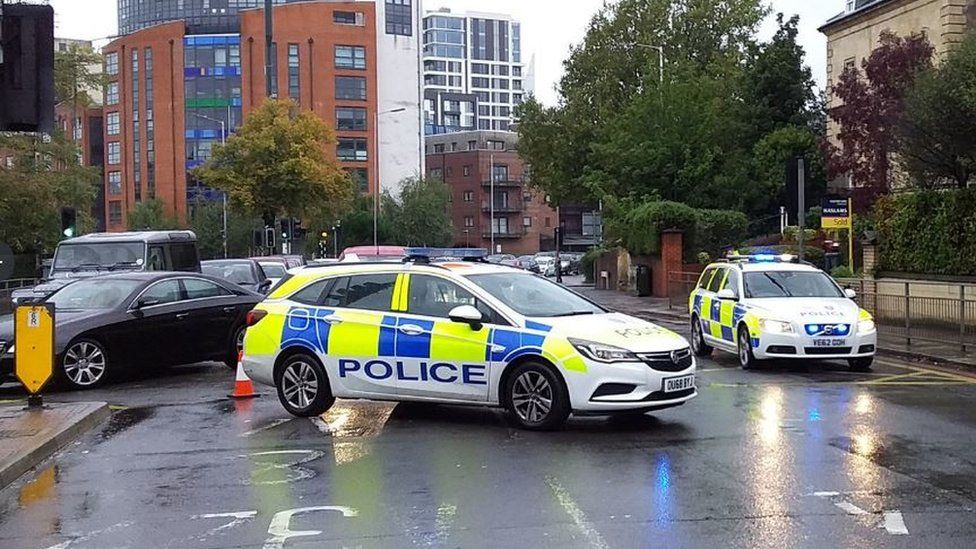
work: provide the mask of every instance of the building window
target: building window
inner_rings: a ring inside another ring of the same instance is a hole
[[[467,215],[464,219],[464,226],[468,228],[474,227],[474,221],[473,217]]]
[[[115,135],[119,135],[121,129],[120,114],[117,112],[113,112],[106,115],[106,127],[107,135],[113,136]]]
[[[113,195],[120,195],[122,192],[122,183],[121,172],[116,171],[108,172],[108,194]]]
[[[334,23],[344,25],[365,26],[365,20],[363,12],[335,11],[333,15]]]
[[[546,217],[545,220],[545,226],[546,228],[550,228],[551,226],[551,219],[550,217]]]
[[[270,66],[271,73],[270,80],[271,96],[277,97],[279,92],[278,71],[278,51],[276,42],[271,42],[271,68]]]
[[[509,181],[509,171],[507,165],[493,165],[492,168],[492,177],[495,182],[505,181]]]
[[[74,121],[73,128],[73,137],[74,141],[81,141],[83,133],[83,122],[81,117],[76,117]]]
[[[469,165],[465,165],[467,166],[463,166],[463,176],[468,177],[466,176],[470,176],[471,172],[471,166]]]
[[[365,108],[351,107],[340,107],[336,109],[336,129],[344,131],[365,131],[367,128],[367,112]]]
[[[442,180],[443,178],[443,172],[441,168],[432,168],[430,171],[430,177],[433,179]]]
[[[109,225],[118,225],[122,224],[122,207],[120,201],[110,201],[109,204]]]
[[[119,100],[119,86],[118,82],[112,82],[107,84],[106,91],[106,105],[114,105],[118,104]]]
[[[509,234],[509,229],[508,218],[502,217],[498,218],[494,218],[492,223],[493,229],[496,234],[500,234],[505,235]]]
[[[463,201],[468,203],[473,202],[474,198],[474,192],[472,191],[465,191],[463,194]]]
[[[392,35],[412,36],[412,17],[411,0],[386,0],[386,33]]]
[[[111,165],[117,165],[121,163],[121,146],[119,142],[112,142],[107,144],[107,163]]]
[[[477,141],[475,140],[471,140],[469,141],[468,142],[468,151],[472,151],[477,149]]]
[[[453,167],[449,166],[446,169],[446,176],[448,177],[452,177],[453,175]]]
[[[361,46],[335,46],[335,67],[345,69],[366,69],[366,55],[365,48]]]
[[[368,172],[366,168],[347,168],[346,172],[352,181],[354,186],[354,189],[361,194],[365,194],[368,193]]]
[[[299,101],[300,98],[300,69],[299,44],[288,44],[288,93],[289,97]]]
[[[443,144],[435,144],[434,147],[434,152],[437,153],[444,153],[445,151],[445,145]]]
[[[845,60],[844,64],[845,70],[850,69],[854,69],[856,66],[856,59],[852,57]]]
[[[367,89],[366,78],[362,77],[336,76],[335,80],[336,94],[336,99],[345,100],[367,100]]]
[[[337,146],[337,156],[340,161],[368,161],[368,155],[367,140],[356,138],[339,138]]]
[[[533,218],[525,216],[527,217],[523,217],[523,227],[527,228],[532,226],[532,219]]]
[[[119,54],[114,52],[106,54],[105,59],[105,70],[107,75],[112,76],[118,75],[119,69]]]
[[[529,192],[524,192],[523,195],[523,202],[527,203],[532,201],[532,194]]]

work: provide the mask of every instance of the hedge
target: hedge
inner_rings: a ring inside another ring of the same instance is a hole
[[[874,211],[878,241],[877,269],[881,271],[960,276],[976,276],[976,188],[942,191],[917,191],[913,193],[882,197],[877,203]]]
[[[648,201],[637,203],[626,203],[615,209],[607,217],[606,233],[613,239],[618,239],[629,252],[636,255],[651,255],[660,253],[661,233],[672,228],[683,232],[684,255],[687,260],[694,260],[700,252],[706,252],[712,257],[719,257],[725,248],[736,246],[746,238],[749,222],[747,216],[741,212],[724,210],[695,209],[683,203],[664,201]]]
[[[697,211],[697,225],[693,247],[696,253],[705,252],[712,258],[723,257],[725,249],[736,246],[747,238],[749,222],[748,218],[744,213],[736,211],[703,209]]]

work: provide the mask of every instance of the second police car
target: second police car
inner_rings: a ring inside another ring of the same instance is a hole
[[[853,301],[854,291],[843,289],[827,274],[813,266],[799,262],[791,255],[760,255],[732,256],[725,262],[713,263],[706,268],[690,297],[691,335],[693,348],[697,356],[708,356],[714,348],[737,354],[742,367],[748,369],[764,359],[847,359],[851,370],[870,370],[875,355],[877,332],[872,316]]]
[[[294,271],[249,316],[243,362],[246,373],[257,382],[276,387],[282,405],[296,416],[318,416],[330,408],[336,397],[399,401],[404,400],[505,407],[517,423],[528,430],[557,428],[570,414],[641,413],[680,405],[696,396],[695,361],[688,342],[681,336],[650,323],[608,311],[560,285],[522,270],[472,261],[433,263],[409,260],[403,263],[349,263]],[[409,255],[439,256],[443,250],[411,250]]]

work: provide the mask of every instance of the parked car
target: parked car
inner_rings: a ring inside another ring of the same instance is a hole
[[[539,273],[546,277],[555,277],[556,273],[556,264],[554,256],[550,256],[542,255],[535,258],[537,264],[539,269]]]
[[[261,294],[267,294],[274,282],[266,274],[259,261],[252,259],[228,259],[224,260],[210,260],[201,262],[202,273],[229,281],[251,291]]]
[[[259,258],[257,261],[267,277],[271,282],[272,289],[282,279],[286,276],[289,268],[283,260],[275,258]]]
[[[495,254],[493,255],[489,255],[486,259],[488,263],[497,264],[505,264],[505,262],[512,262],[516,261],[516,256],[509,254]]]
[[[516,267],[535,273],[540,273],[541,270],[539,265],[534,256],[530,255],[524,255],[517,258],[516,263],[517,261]]]
[[[63,287],[50,296],[47,301],[55,305],[55,380],[70,388],[87,389],[103,384],[113,375],[127,369],[148,369],[213,360],[236,366],[237,355],[243,344],[247,313],[262,300],[263,296],[217,278],[195,273],[163,273],[129,272],[85,279]],[[14,370],[13,317],[7,315],[0,318],[0,378],[11,375]]]
[[[190,231],[146,231],[122,233],[95,233],[62,241],[56,249],[47,278],[37,286],[14,291],[11,298],[14,303],[44,299],[57,290],[77,280],[112,272],[127,271],[160,271],[201,272],[196,235]]]

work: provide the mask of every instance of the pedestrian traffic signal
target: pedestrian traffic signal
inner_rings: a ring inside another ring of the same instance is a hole
[[[64,237],[71,238],[77,234],[77,213],[75,208],[66,207],[61,209],[61,232]]]

